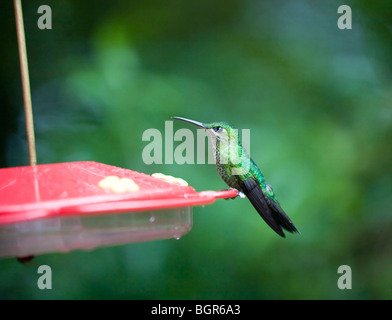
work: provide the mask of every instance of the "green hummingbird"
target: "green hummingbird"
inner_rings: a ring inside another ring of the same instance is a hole
[[[279,203],[271,186],[265,180],[264,176],[260,170],[243,147],[239,139],[238,130],[224,122],[203,123],[196,121],[180,117],[172,117],[172,118],[190,123],[204,129],[210,137],[215,158],[217,170],[220,176],[229,187],[238,190],[240,197],[246,196],[260,215],[271,228],[280,236],[285,237],[283,229],[289,232],[299,232],[290,219],[284,212]]]

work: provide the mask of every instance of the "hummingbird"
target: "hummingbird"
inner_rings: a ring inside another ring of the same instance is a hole
[[[239,139],[238,130],[224,122],[203,123],[185,118],[179,117],[172,117],[172,118],[190,123],[204,129],[210,138],[218,172],[220,176],[229,187],[238,191],[240,196],[243,194],[248,198],[255,209],[269,226],[281,237],[285,237],[283,230],[293,233],[300,233],[281,207],[271,186],[265,180],[264,175],[243,147]]]

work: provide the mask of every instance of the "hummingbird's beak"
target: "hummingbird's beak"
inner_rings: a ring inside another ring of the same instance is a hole
[[[197,121],[184,118],[180,117],[172,117],[172,119],[175,119],[187,122],[195,125],[204,129],[206,129],[205,125],[202,123]]]

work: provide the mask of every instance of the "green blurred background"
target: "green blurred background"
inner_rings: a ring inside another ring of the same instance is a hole
[[[149,128],[164,129],[164,122],[172,116],[182,116],[201,121],[226,121],[238,127],[251,129],[251,153],[277,194],[282,206],[302,233],[281,239],[263,222],[247,200],[219,201],[205,207],[194,207],[194,228],[179,240],[165,240],[96,249],[90,252],[79,251],[38,256],[31,265],[25,266],[12,259],[0,259],[0,299],[349,299],[391,299],[392,280],[392,3],[385,1],[259,1],[255,0],[185,1],[96,1],[58,0],[48,3],[32,0],[23,2],[37,145],[38,163],[92,160],[147,173],[161,172],[184,178],[197,190],[220,190],[226,187],[217,174],[214,165],[145,165],[140,154],[147,143],[142,141],[142,133]],[[20,75],[12,0],[0,2],[1,35],[0,48],[0,167],[28,165]],[[43,263],[51,266],[53,274],[53,290],[37,289],[37,267]],[[38,6],[49,3],[53,13],[53,30],[40,30],[37,26]],[[353,17],[352,30],[339,30],[337,8],[343,4],[351,5]],[[339,265],[349,265],[352,269],[352,290],[340,290],[337,286]],[[177,121],[173,129],[193,127]]]

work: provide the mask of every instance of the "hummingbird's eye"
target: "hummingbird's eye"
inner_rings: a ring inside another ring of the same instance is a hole
[[[213,129],[214,131],[219,133],[223,131],[223,128],[220,126],[215,127]]]

